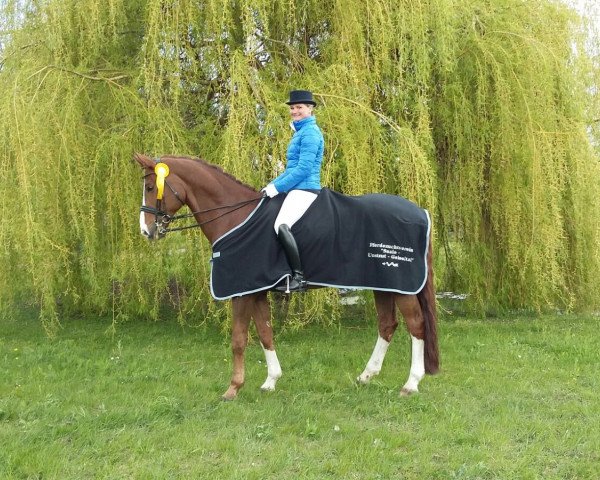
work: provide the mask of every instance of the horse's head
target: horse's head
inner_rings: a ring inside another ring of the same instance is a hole
[[[183,206],[184,202],[179,192],[184,192],[183,182],[175,173],[169,171],[169,165],[161,160],[156,161],[144,155],[135,153],[134,158],[144,170],[143,179],[143,195],[140,216],[140,222],[141,234],[151,240],[162,238],[166,235],[168,225],[176,212]]]

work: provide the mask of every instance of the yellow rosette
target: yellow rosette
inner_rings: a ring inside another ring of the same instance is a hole
[[[161,162],[156,165],[154,170],[156,175],[157,195],[157,199],[161,200],[163,198],[165,179],[169,174],[169,167],[165,164]]]

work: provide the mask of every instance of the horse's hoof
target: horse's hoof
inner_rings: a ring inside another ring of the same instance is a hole
[[[370,383],[370,381],[380,372],[364,373],[364,372],[359,376],[358,376],[356,380],[357,382],[358,383],[362,385],[366,385]]]
[[[404,387],[404,388],[401,389],[400,394],[401,397],[407,397],[418,393],[418,390],[412,390]]]
[[[270,392],[275,391],[276,385],[276,380],[272,379],[267,379],[259,389],[263,392]]]
[[[237,396],[237,391],[230,389],[226,392],[226,393],[222,395],[221,399],[226,402],[234,400]]]
[[[276,387],[276,382],[279,377],[275,378],[268,378],[259,389],[263,392],[271,392],[275,391]]]

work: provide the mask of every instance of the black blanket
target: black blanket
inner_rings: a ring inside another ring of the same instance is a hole
[[[427,277],[426,259],[430,230],[430,219],[427,211],[401,197],[382,194],[373,194],[355,197],[343,195],[324,188],[306,213],[292,228],[299,247],[306,280],[312,285],[345,288],[380,290],[409,294],[418,293],[424,285]],[[271,199],[263,199],[243,223],[214,242],[211,275],[211,293],[215,299],[221,300],[272,288],[291,273],[283,250],[274,231],[273,225],[285,195],[279,195]]]

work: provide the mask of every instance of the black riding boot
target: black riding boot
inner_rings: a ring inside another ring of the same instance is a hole
[[[298,247],[294,237],[289,226],[285,224],[281,224],[278,230],[278,238],[283,247],[289,264],[292,270],[292,279],[279,286],[275,287],[277,291],[283,291],[287,293],[294,291],[304,291],[306,288],[306,283],[302,269]]]

